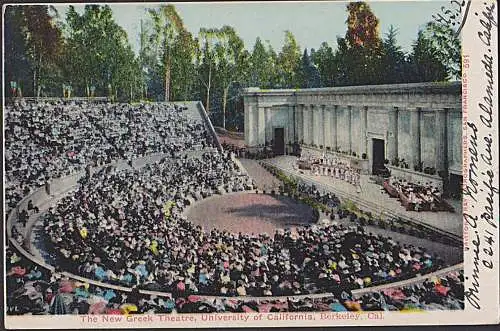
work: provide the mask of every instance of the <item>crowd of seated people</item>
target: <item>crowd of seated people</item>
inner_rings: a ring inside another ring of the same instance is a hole
[[[307,185],[300,182],[297,187],[299,193],[308,196],[312,198],[317,202],[324,205],[329,209],[333,209],[339,207],[341,203],[339,198],[334,194],[332,192],[328,192],[320,191],[316,186],[312,185]]]
[[[230,142],[226,142],[225,141],[221,142],[221,145],[224,150],[232,152],[236,157],[243,157],[245,154],[245,150],[247,149],[243,146],[239,146]]]
[[[390,177],[388,180],[384,181],[383,185],[386,192],[392,197],[398,198],[403,206],[408,210],[415,211],[447,211],[454,212],[453,207],[446,202],[442,197],[442,192],[436,187],[429,183],[422,184],[420,183],[417,184],[409,182],[403,178]]]
[[[52,178],[57,178],[81,171],[88,165],[96,166],[110,163],[120,158],[135,158],[151,153],[172,153],[198,145],[204,146],[211,143],[211,137],[200,122],[181,115],[182,109],[176,105],[162,104],[142,104],[133,106],[128,104],[94,104],[64,100],[47,102],[43,101],[27,102],[22,100],[5,106],[5,155],[6,213],[35,188],[43,185]]]
[[[264,313],[322,311],[320,312],[415,310],[452,310],[464,308],[463,271],[453,271],[440,276],[434,276],[410,285],[399,287],[391,287],[357,296],[347,289],[334,294],[319,298],[302,297],[271,297],[267,299],[251,299],[232,297],[208,298],[197,295],[190,295],[183,297],[163,296],[152,294],[143,294],[134,286],[130,292],[96,286],[91,284],[73,280],[65,276],[58,270],[51,272],[35,265],[11,249],[7,247],[6,258],[7,315],[34,314],[113,314],[117,315],[169,313],[256,312]]]
[[[48,276],[50,281],[29,283],[26,274],[34,273],[35,280],[44,280],[45,273],[31,265],[15,265],[20,259],[14,252],[9,256],[8,269],[13,273],[9,275],[10,313],[22,312],[23,303],[15,300],[34,299],[33,312],[42,312],[69,298],[57,296],[65,283],[72,300],[67,305],[71,311],[85,311],[90,298],[95,295],[109,299],[101,312],[116,313],[129,304],[138,312],[154,311],[159,312],[190,312],[197,307],[218,311],[238,311],[254,308],[237,300],[208,303],[196,297],[205,294],[233,297],[256,296],[286,296],[329,292],[336,296],[329,304],[338,303],[344,292],[408,278],[433,271],[444,265],[441,260],[421,250],[398,243],[389,238],[366,233],[362,227],[335,224],[299,227],[293,232],[288,230],[278,231],[275,235],[231,233],[215,229],[208,232],[186,220],[182,212],[192,199],[200,199],[219,193],[253,189],[252,180],[239,172],[229,153],[217,153],[203,148],[213,145],[204,128],[195,122],[179,119],[179,109],[167,106],[140,106],[131,111],[130,106],[116,105],[96,106],[56,104],[35,105],[33,115],[22,115],[24,105],[16,105],[22,109],[10,119],[9,136],[7,182],[13,187],[37,187],[45,180],[80,170],[87,162],[94,165],[110,163],[115,158],[132,158],[155,152],[162,152],[169,156],[152,165],[120,171],[107,167],[82,179],[77,190],[64,198],[44,215],[43,224],[48,243],[56,257],[58,267],[86,277],[105,282],[172,293],[172,299],[142,298],[135,289],[132,295],[112,293],[108,290],[66,282],[58,272]],[[40,143],[38,126],[48,128],[54,122],[55,131],[46,130],[49,141],[59,141],[60,150],[50,151],[51,143]],[[272,309],[306,309],[309,304],[287,301],[287,308],[277,308],[284,302],[271,300]],[[201,144],[202,150],[197,156],[183,156],[178,152],[192,148],[196,144]],[[16,141],[18,131],[26,129],[28,138],[23,138],[30,150],[23,149]],[[326,203],[337,207],[340,201],[333,195],[319,195]],[[35,171],[23,160],[31,152]],[[53,163],[53,168],[46,169],[38,164]],[[18,165],[25,166],[26,171],[14,172]],[[75,117],[64,117],[64,109]],[[43,115],[46,111],[52,117],[48,121]],[[11,202],[18,198],[12,194]]]
[[[244,296],[294,295],[332,291],[336,288],[354,289],[411,277],[417,274],[429,272],[441,266],[436,258],[420,251],[410,249],[388,238],[366,234],[362,228],[335,224],[319,227],[301,227],[294,232],[288,231],[278,232],[272,237],[262,234],[235,234],[220,230],[205,231],[189,222],[182,214],[187,196],[197,189],[203,197],[215,193],[215,187],[229,184],[234,192],[246,188],[241,176],[234,176],[234,165],[228,156],[208,153],[203,161],[184,160],[147,166],[143,169],[109,173],[103,170],[82,184],[76,193],[67,197],[46,215],[45,230],[60,257],[59,265],[83,275],[104,281],[159,289],[182,296],[193,294]],[[175,206],[166,213],[165,205],[170,202]]]

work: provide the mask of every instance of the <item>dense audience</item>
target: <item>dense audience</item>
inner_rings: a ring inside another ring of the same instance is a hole
[[[7,315],[32,314],[136,314],[167,313],[258,312],[264,313],[273,312],[327,311],[338,312],[346,311],[435,310],[464,309],[463,271],[455,271],[439,276],[434,276],[413,284],[402,287],[392,287],[358,296],[346,290],[338,296],[328,296],[320,298],[296,297],[287,297],[263,299],[215,298],[206,298],[202,296],[192,295],[176,298],[169,296],[148,295],[140,293],[136,286],[129,292],[103,288],[86,283],[74,281],[62,275],[59,271],[51,272],[40,268],[8,248],[6,254]]]
[[[193,294],[240,296],[262,296],[302,294],[360,288],[410,277],[435,270],[442,262],[422,249],[395,242],[389,238],[367,234],[362,227],[346,227],[336,224],[319,227],[300,227],[294,232],[289,231],[277,232],[272,238],[266,235],[234,234],[216,230],[206,233],[200,226],[195,226],[181,215],[188,197],[197,195],[204,197],[215,193],[217,187],[224,186],[226,191],[236,191],[251,188],[246,176],[235,176],[235,167],[228,156],[209,153],[202,156],[203,160],[181,160],[159,163],[142,169],[112,173],[103,170],[87,180],[74,195],[69,196],[48,212],[45,221],[45,230],[62,259],[58,264],[91,278],[128,285],[132,284],[174,293],[178,296]],[[332,195],[331,204],[339,203]],[[170,204],[173,208],[165,208]]]
[[[110,163],[118,159],[132,159],[152,153],[164,153],[168,155],[196,146],[208,146],[212,139],[207,133],[201,122],[184,115],[182,107],[168,104],[141,104],[133,106],[128,104],[90,104],[83,102],[78,103],[65,101],[53,102],[28,102],[21,101],[5,106],[5,167],[7,212],[35,188],[43,185],[52,178],[59,178],[85,169],[86,165],[96,166]]]
[[[9,249],[7,259],[8,313],[99,313],[287,311],[401,309],[416,299],[423,309],[428,309],[427,301],[437,303],[436,309],[463,306],[463,277],[448,277],[438,283],[447,290],[437,290],[426,281],[420,286],[401,289],[405,298],[383,292],[357,300],[352,295],[353,290],[409,278],[434,271],[443,266],[443,261],[422,248],[397,242],[388,237],[367,233],[362,226],[345,226],[334,222],[279,231],[273,235],[232,233],[222,230],[206,231],[183,217],[183,210],[194,201],[213,195],[254,189],[254,182],[241,172],[233,161],[231,152],[217,152],[204,124],[184,114],[182,107],[163,104],[145,105],[107,104],[97,105],[56,103],[16,104],[6,108],[6,199],[10,209],[33,189],[52,179],[80,171],[89,166],[107,166],[82,178],[77,189],[48,210],[41,220],[58,268],[92,279],[134,288],[130,294],[65,280],[60,273],[43,271]],[[312,299],[270,299],[266,301],[215,299],[204,299],[203,294],[230,297],[285,296],[307,295],[315,293],[331,293],[332,297],[317,302]],[[166,157],[155,163],[118,171],[110,164],[119,159],[132,160],[152,153],[163,153]],[[321,193],[313,187],[301,185],[297,189],[331,208],[340,206],[339,198],[330,193]],[[172,293],[170,298],[140,295],[138,288]],[[33,206],[25,215],[21,210],[20,221],[24,222],[35,211]],[[445,298],[436,299],[433,290],[444,294]],[[22,234],[12,233],[20,242]]]

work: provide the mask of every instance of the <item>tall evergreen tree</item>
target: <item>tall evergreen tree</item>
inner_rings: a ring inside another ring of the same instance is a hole
[[[319,72],[319,78],[320,80],[319,85],[322,87],[328,87],[335,86],[335,78],[337,70],[337,60],[334,55],[333,49],[329,46],[327,42],[323,42],[318,50],[311,54],[311,58],[312,62],[317,68]]]
[[[300,86],[300,82],[298,80],[297,74],[300,64],[300,48],[293,34],[289,31],[285,31],[285,39],[284,44],[278,56],[277,63],[278,74],[280,78],[279,86],[282,88],[296,88]]]
[[[273,65],[273,61],[272,57],[268,52],[265,46],[262,42],[260,38],[257,38],[250,59],[251,67],[249,81],[249,86],[255,86],[263,88],[268,88],[272,87]]]
[[[412,47],[412,53],[410,57],[411,66],[412,70],[410,79],[414,82],[429,82],[442,81],[446,80],[447,74],[446,66],[440,61],[438,53],[431,40],[425,37],[424,31],[419,31],[418,36]]]
[[[313,64],[306,48],[304,51],[301,61],[301,65],[297,74],[297,78],[301,88],[316,88],[320,86],[320,77],[318,69]]]
[[[347,30],[345,38],[338,38],[338,43],[339,47],[336,53],[338,60],[339,67],[338,74],[338,80],[341,85],[367,85],[379,83],[381,74],[382,51],[381,40],[379,34],[379,22],[368,4],[364,2],[355,2],[347,4],[348,17],[346,21],[347,25]]]
[[[396,28],[392,25],[391,25],[387,34],[383,41],[383,51],[381,77],[381,83],[388,84],[403,83],[408,81],[408,64],[406,60],[405,55],[401,48],[397,43],[396,39],[398,32]]]

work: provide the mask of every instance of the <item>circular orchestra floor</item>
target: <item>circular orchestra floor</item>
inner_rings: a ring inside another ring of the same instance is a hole
[[[264,234],[273,235],[277,229],[292,229],[297,226],[313,223],[313,211],[311,207],[303,203],[297,201],[289,197],[277,195],[250,193],[233,193],[220,196],[213,196],[197,202],[186,211],[187,218],[196,225],[201,225],[206,230],[216,228],[220,230],[225,230],[233,233]]]

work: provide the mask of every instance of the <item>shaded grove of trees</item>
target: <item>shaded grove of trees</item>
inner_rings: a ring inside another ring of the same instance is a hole
[[[53,7],[44,5],[8,6],[5,11],[5,60],[6,96],[12,93],[9,82],[14,82],[24,96],[63,96],[63,86],[70,86],[75,96],[107,96],[119,101],[152,100],[156,101],[201,100],[214,123],[232,130],[243,130],[243,107],[240,95],[243,88],[253,86],[265,89],[282,88],[306,88],[443,81],[458,79],[460,75],[460,40],[451,28],[440,23],[430,22],[416,35],[410,51],[406,54],[398,44],[398,29],[391,26],[385,35],[380,35],[379,21],[366,2],[352,2],[346,5],[346,35],[336,37],[336,48],[324,41],[318,49],[302,49],[291,31],[285,31],[282,47],[276,51],[267,41],[257,38],[252,48],[247,48],[235,29],[229,26],[203,28],[195,35],[188,31],[174,5],[161,5],[148,11],[147,19],[140,22],[140,50],[136,55],[131,48],[127,34],[115,21],[110,6],[87,5],[80,14],[71,5],[63,19]]]

